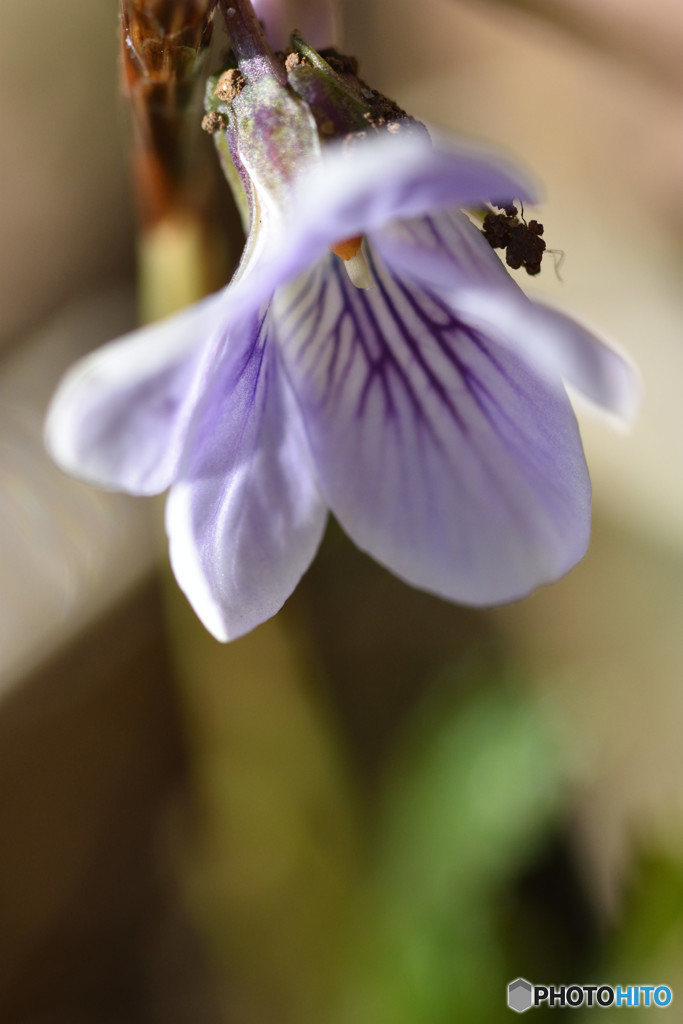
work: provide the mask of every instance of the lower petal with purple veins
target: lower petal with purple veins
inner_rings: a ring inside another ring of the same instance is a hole
[[[268,315],[263,313],[231,331],[230,343],[235,342],[241,353],[216,362],[213,379],[193,419],[179,476],[168,497],[166,519],[172,566],[178,582],[207,628],[221,641],[242,635],[275,613],[291,593],[314,556],[323,533],[327,510],[318,488],[310,451],[298,408],[279,364],[279,355],[268,341]]]
[[[409,582],[449,598],[472,604],[489,604],[516,598],[566,572],[585,553],[590,529],[590,485],[575,418],[559,378],[553,385],[541,379],[520,359],[457,316],[447,302],[424,287],[392,275],[369,253],[375,288],[363,293],[352,287],[338,260],[333,255],[320,262],[310,275],[276,297],[273,315],[288,374],[302,409],[323,492],[338,519],[357,544]]]

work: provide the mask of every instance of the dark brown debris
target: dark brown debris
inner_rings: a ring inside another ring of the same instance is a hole
[[[506,249],[506,264],[513,269],[525,268],[528,274],[535,275],[540,273],[542,258],[547,245],[542,237],[544,229],[542,224],[535,220],[527,221],[520,217],[515,205],[496,206],[505,212],[499,213],[489,211],[485,216],[481,231],[493,249]]]

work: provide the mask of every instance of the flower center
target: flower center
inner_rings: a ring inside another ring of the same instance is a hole
[[[357,288],[366,290],[372,287],[372,276],[363,251],[363,236],[354,236],[343,240],[330,247],[331,251],[341,258],[351,283]]]

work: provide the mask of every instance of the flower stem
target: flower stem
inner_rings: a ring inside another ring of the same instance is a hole
[[[129,117],[132,174],[139,216],[139,286],[141,318],[145,321],[158,319],[199,298],[223,284],[225,263],[213,213],[211,169],[203,159],[204,150],[197,146],[201,116],[201,73],[210,42],[215,0],[120,0],[120,39],[123,94]]]
[[[197,165],[187,157],[197,148],[192,136],[199,132],[200,110],[201,72],[210,40],[215,0],[184,0],[174,4],[162,3],[158,0],[120,0],[121,54],[122,87],[130,116],[133,153],[133,173],[140,218],[146,228],[167,217],[170,208],[188,202]]]
[[[248,82],[254,82],[266,76],[275,77],[281,85],[286,85],[287,80],[284,69],[275,57],[268,43],[262,27],[249,0],[218,0],[218,5],[224,19],[231,45],[241,71]]]

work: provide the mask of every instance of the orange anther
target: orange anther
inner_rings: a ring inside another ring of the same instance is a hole
[[[335,245],[330,247],[331,251],[345,261],[353,259],[358,253],[362,244],[362,236],[355,236],[340,242]]]

